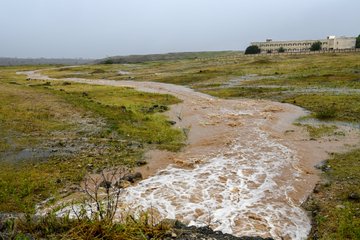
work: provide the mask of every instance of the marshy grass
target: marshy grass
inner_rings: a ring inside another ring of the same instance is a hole
[[[131,141],[137,141],[143,144],[153,145],[155,147],[172,151],[178,151],[183,145],[184,137],[181,131],[171,127],[165,116],[159,113],[167,111],[169,105],[179,103],[179,100],[170,95],[164,95],[140,92],[130,88],[103,86],[98,86],[83,84],[75,84],[65,85],[62,83],[53,83],[47,89],[55,95],[60,95],[72,104],[86,110],[90,111],[106,120],[108,133],[114,131],[123,139]]]
[[[64,189],[70,194],[68,187],[80,182],[87,171],[98,171],[108,166],[119,165],[135,166],[137,161],[147,149],[165,149],[171,151],[178,151],[184,144],[185,137],[182,130],[173,128],[162,113],[166,111],[171,104],[175,104],[179,102],[174,96],[139,92],[129,88],[97,86],[59,82],[55,83],[34,80],[26,81],[25,76],[15,75],[16,71],[36,69],[37,67],[5,67],[0,69],[0,126],[2,130],[0,134],[0,212],[33,212],[35,204],[44,200],[51,196],[60,197],[59,190]],[[8,156],[15,155],[25,149],[34,149],[40,152],[44,149],[55,150],[48,157],[12,160]],[[66,152],[68,148],[76,148],[72,152],[65,154],[57,154]]]
[[[345,121],[359,121],[359,110],[355,103],[358,102],[360,93],[348,93],[345,89],[360,89],[360,54],[356,53],[282,56],[248,57],[234,53],[219,57],[214,57],[194,59],[184,59],[167,61],[126,64],[96,65],[81,66],[67,69],[45,71],[44,73],[56,78],[73,77],[77,76],[91,79],[96,78],[104,78],[117,80],[156,81],[190,86],[200,91],[219,97],[231,98],[235,97],[262,98],[295,104],[314,112],[313,116],[320,119],[331,119]],[[227,86],[223,84],[229,80],[246,75],[257,75],[258,79],[240,82],[238,86]],[[340,93],[325,92],[330,88],[343,88]],[[303,93],[305,88],[319,89],[319,92]],[[130,73],[125,75],[119,74],[119,70]],[[329,103],[336,105],[329,107]]]
[[[321,120],[333,120],[353,122],[360,122],[360,94],[342,94],[338,95],[330,94],[319,93],[315,94],[297,95],[286,99],[282,101],[300,106],[309,110],[312,112],[312,116]]]
[[[314,226],[310,235],[310,239],[360,239],[360,150],[355,150],[348,153],[342,154],[336,154],[324,164],[324,168],[327,171],[323,173],[324,183],[320,185],[307,203],[307,209],[312,211]]]
[[[334,134],[338,133],[335,131],[339,128],[335,125],[331,125],[321,124],[317,126],[318,125],[313,125],[305,124],[295,123],[295,125],[300,126],[306,127],[307,130],[309,134],[310,138],[314,139],[319,138],[336,135]]]

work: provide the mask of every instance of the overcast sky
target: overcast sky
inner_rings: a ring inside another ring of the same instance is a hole
[[[360,0],[205,0],[0,0],[0,57],[72,57],[95,58],[118,55],[188,51],[227,50],[243,50],[252,41],[259,41],[269,37],[278,40],[303,39],[315,39],[324,38],[328,35],[339,35],[354,36],[360,34]]]

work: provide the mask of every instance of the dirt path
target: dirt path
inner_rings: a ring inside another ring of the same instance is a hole
[[[354,143],[358,136],[351,131],[339,141],[310,141],[304,130],[291,124],[294,120],[306,114],[303,109],[291,105],[261,100],[228,100],[218,99],[182,86],[153,82],[117,81],[101,79],[95,80],[73,78],[61,80],[90,84],[133,87],[141,91],[170,94],[180,98],[183,102],[174,106],[166,113],[170,119],[177,122],[175,127],[189,129],[187,146],[178,154],[155,150],[147,153],[148,165],[140,169],[147,178],[135,186],[127,188],[122,199],[135,208],[147,209],[154,207],[163,218],[176,218],[192,225],[201,225],[208,224],[214,229],[240,236],[246,235],[290,239],[304,239],[310,230],[310,221],[306,213],[300,206],[312,190],[318,180],[318,172],[312,167],[328,157],[327,150],[336,151],[344,150],[343,145]],[[30,79],[55,80],[42,75],[39,71],[25,72]]]

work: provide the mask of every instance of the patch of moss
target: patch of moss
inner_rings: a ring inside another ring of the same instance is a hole
[[[305,126],[307,130],[309,133],[310,138],[319,138],[327,136],[330,136],[335,134],[335,131],[339,128],[335,125],[328,125],[322,124],[318,126],[315,126],[307,124],[299,124],[297,125]]]

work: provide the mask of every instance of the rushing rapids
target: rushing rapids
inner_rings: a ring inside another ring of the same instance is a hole
[[[310,229],[310,222],[304,210],[289,197],[294,190],[291,184],[281,178],[283,172],[289,172],[291,178],[301,181],[301,172],[294,152],[287,147],[275,141],[259,128],[260,123],[256,123],[242,131],[240,136],[215,156],[208,159],[201,159],[200,163],[192,169],[185,169],[174,166],[170,166],[151,177],[141,182],[136,186],[128,188],[123,195],[123,201],[136,208],[143,209],[155,208],[163,218],[179,219],[191,225],[210,225],[213,229],[239,236],[271,236],[275,238],[283,237],[293,239],[305,239]]]

